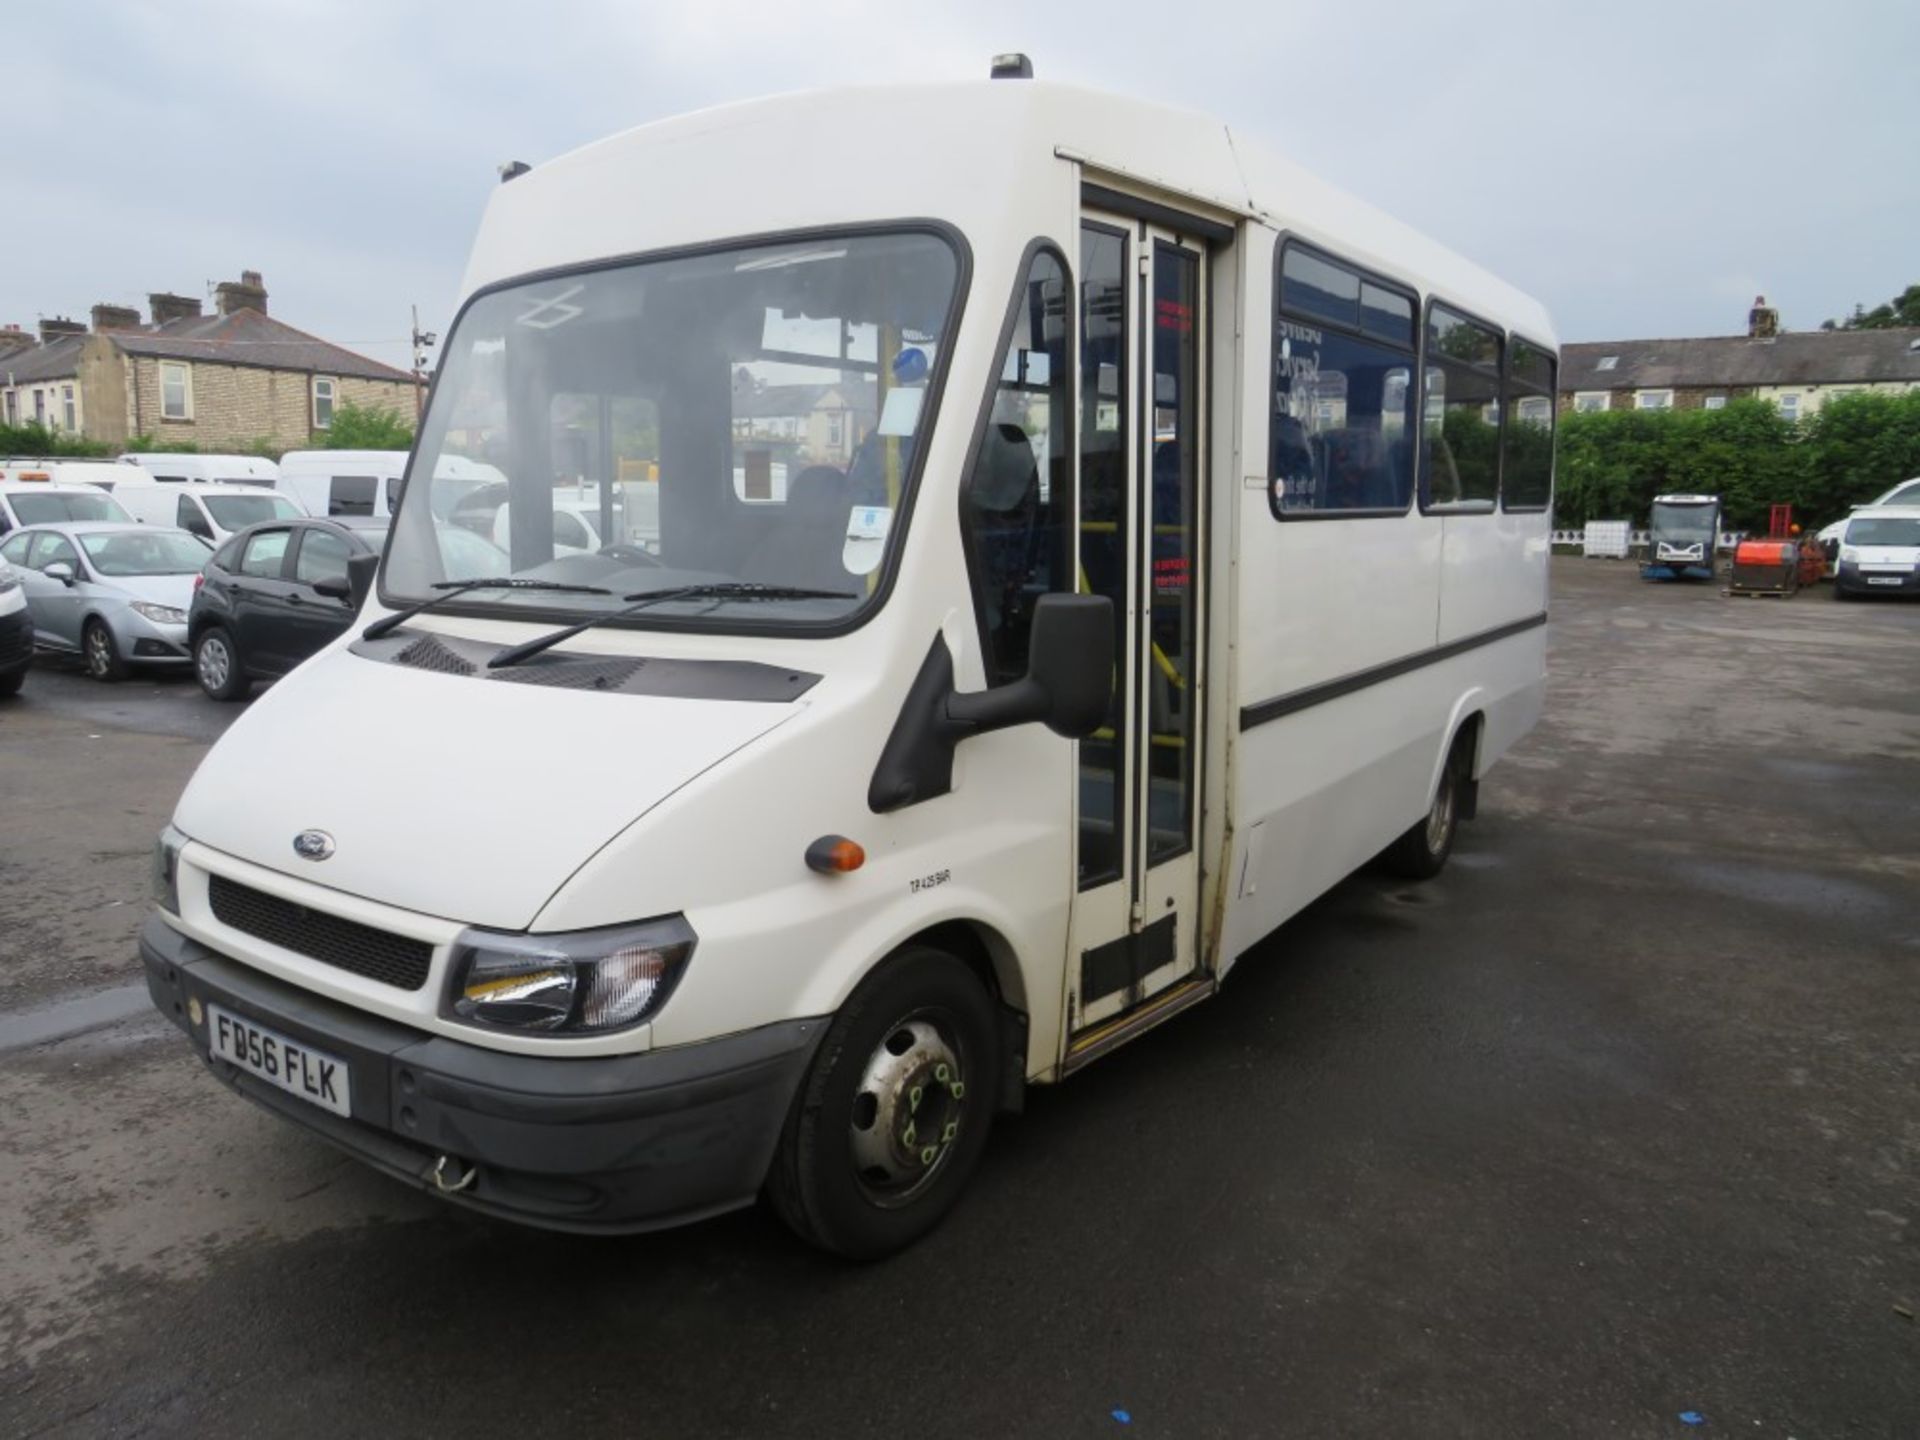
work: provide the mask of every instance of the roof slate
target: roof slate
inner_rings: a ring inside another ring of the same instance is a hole
[[[37,343],[0,358],[0,384],[21,384],[76,376],[83,336],[66,336],[49,343]]]
[[[1920,381],[1920,329],[1794,332],[1763,339],[1742,336],[1613,341],[1562,345],[1558,384],[1562,391],[1687,387],[1735,387]],[[1599,370],[1599,362],[1606,356],[1618,357],[1614,369]]]
[[[249,308],[226,315],[183,317],[158,326],[104,332],[104,337],[126,354],[403,383],[413,380],[405,371],[352,352]],[[0,357],[0,383],[25,383],[75,375],[84,335],[63,337]]]

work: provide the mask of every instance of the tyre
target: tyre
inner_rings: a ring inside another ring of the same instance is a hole
[[[0,673],[0,698],[10,697],[18,693],[22,687],[27,670],[23,668],[7,673]]]
[[[1411,881],[1433,878],[1444,868],[1457,835],[1463,787],[1467,783],[1471,749],[1465,732],[1455,742],[1440,775],[1427,815],[1408,829],[1380,855],[1381,864],[1388,872]]]
[[[1836,581],[1833,586],[1832,597],[1835,601],[1843,602],[1852,600],[1854,596]]]
[[[99,619],[89,619],[83,629],[83,653],[87,674],[96,680],[114,682],[124,679],[128,668],[108,627]]]
[[[875,1259],[900,1250],[932,1229],[950,1209],[981,1160],[997,1104],[1000,1066],[998,1017],[993,1000],[967,965],[944,951],[910,945],[863,981],[836,1016],[809,1069],[782,1135],[766,1190],[780,1217],[805,1240],[850,1259]]]
[[[229,633],[220,625],[209,625],[195,641],[193,655],[196,678],[204,692],[212,699],[224,702],[243,700],[252,685]]]

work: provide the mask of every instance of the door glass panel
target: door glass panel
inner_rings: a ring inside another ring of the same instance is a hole
[[[315,529],[306,529],[295,561],[295,580],[310,585],[322,580],[345,580],[348,572],[349,546],[345,540],[331,533]]]
[[[1120,877],[1123,837],[1121,787],[1124,776],[1126,698],[1130,690],[1126,640],[1128,515],[1127,496],[1127,375],[1126,235],[1120,231],[1092,225],[1083,227],[1081,241],[1080,588],[1087,593],[1110,597],[1115,625],[1114,654],[1118,668],[1105,726],[1080,743],[1079,885],[1083,889]]]
[[[242,574],[259,578],[281,578],[285,553],[291,538],[291,532],[287,530],[259,532],[249,540],[240,568]]]
[[[1195,584],[1198,439],[1196,372],[1198,259],[1192,253],[1157,243],[1153,271],[1151,512],[1149,665],[1145,673],[1149,779],[1147,857],[1149,865],[1184,852],[1188,848],[1193,804],[1193,663],[1196,622]]]

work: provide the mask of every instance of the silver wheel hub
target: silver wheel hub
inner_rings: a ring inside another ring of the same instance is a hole
[[[871,1197],[880,1203],[899,1202],[920,1191],[937,1171],[961,1131],[966,1092],[956,1049],[937,1024],[922,1016],[893,1025],[870,1058],[856,1090],[849,1133],[856,1172]]]
[[[87,650],[89,669],[96,674],[104,674],[111,665],[111,642],[105,631],[97,626],[88,632],[87,641]]]
[[[1455,786],[1452,774],[1443,776],[1429,813],[1426,832],[1427,847],[1431,853],[1438,854],[1445,846],[1453,824],[1455,805]]]
[[[226,684],[230,670],[230,658],[224,642],[216,636],[211,635],[202,641],[198,653],[198,668],[200,679],[208,688],[217,690]]]

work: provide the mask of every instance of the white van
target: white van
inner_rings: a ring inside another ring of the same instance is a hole
[[[577,1231],[645,1230],[770,1198],[800,1233],[841,1254],[879,1255],[911,1242],[956,1202],[998,1115],[1209,996],[1258,940],[1375,856],[1409,877],[1438,873],[1489,769],[1535,722],[1543,698],[1556,343],[1546,310],[1507,284],[1213,120],[1057,85],[997,82],[812,92],[646,126],[516,175],[490,198],[385,553],[347,561],[357,622],[273,689],[207,754],[157,847],[159,907],[139,939],[153,998],[228,1085],[396,1177],[501,1217]],[[485,459],[509,486],[511,575],[456,582],[443,554],[442,458]],[[551,523],[556,476],[612,485],[658,468],[657,544],[564,554]],[[862,160],[824,192],[806,157],[858,136]]]
[[[0,461],[0,484],[10,483],[43,484],[66,487],[86,485],[110,492],[129,476],[125,468],[111,461],[57,458],[9,457]]]
[[[1920,594],[1920,504],[1887,504],[1856,508],[1845,523],[1837,554],[1834,575],[1834,599],[1843,600],[1866,594]]]
[[[21,526],[79,521],[105,521],[128,522],[133,518],[113,496],[91,484],[62,484],[49,481],[0,479],[0,537]]]
[[[392,516],[397,510],[410,452],[373,450],[290,451],[281,457],[278,487],[301,504],[308,514],[318,516]],[[505,482],[506,476],[494,466],[449,454],[437,460],[435,506],[445,520],[459,500],[484,486]]]
[[[258,456],[226,454],[180,454],[164,452],[127,453],[119,457],[121,463],[136,466],[160,483],[208,483],[272,488],[277,483],[279,468],[273,460]]]
[[[250,525],[271,521],[303,518],[305,513],[286,495],[254,485],[224,485],[198,482],[189,484],[121,485],[114,496],[136,520],[148,524],[181,528],[217,544]]]

